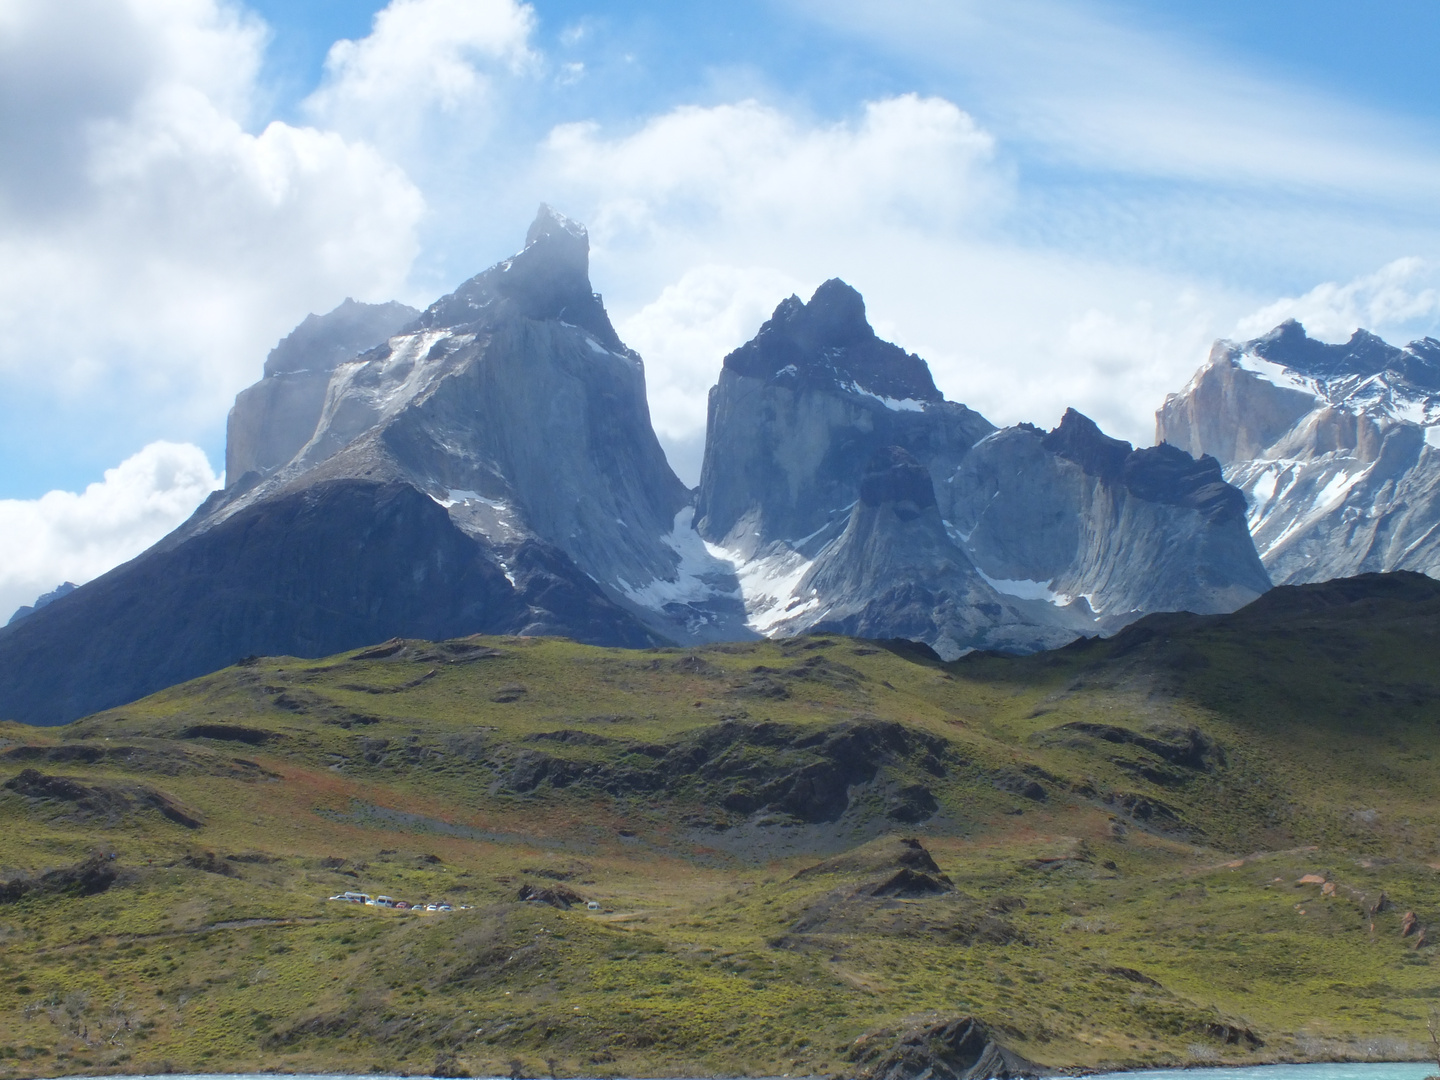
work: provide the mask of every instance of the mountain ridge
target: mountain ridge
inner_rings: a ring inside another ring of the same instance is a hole
[[[1157,410],[1157,441],[1173,443],[1192,453],[1211,453],[1223,463],[1225,477],[1246,495],[1250,532],[1276,583],[1298,583],[1399,568],[1440,574],[1440,549],[1433,534],[1440,517],[1440,452],[1429,442],[1440,435],[1440,343],[1428,337],[1400,349],[1361,329],[1345,343],[1329,344],[1311,339],[1299,323],[1291,319],[1262,337],[1243,343],[1220,341],[1188,386]]]
[[[1173,450],[1135,451],[1072,411],[1031,456],[1002,463],[994,424],[939,392],[923,359],[877,337],[858,292],[838,278],[825,281],[808,300],[785,298],[752,339],[726,355],[710,396],[704,469],[693,493],[671,471],[650,420],[643,359],[620,340],[590,279],[587,229],[542,203],[521,251],[475,275],[419,313],[403,306],[345,303],[325,316],[310,316],[272,352],[261,381],[239,395],[230,417],[227,486],[146,553],[68,598],[58,609],[0,632],[0,715],[65,720],[253,653],[302,655],[395,636],[473,631],[560,634],[608,646],[739,641],[838,626],[879,637],[915,635],[949,659],[973,648],[1039,649],[1115,628],[1151,609],[1236,607],[1268,587],[1229,490],[1210,465]],[[1013,488],[1006,497],[1047,516],[1052,559],[1040,566],[1012,544],[1000,573],[993,557],[1005,531],[992,512],[984,521],[990,548],[972,542],[981,486],[966,470],[981,457]],[[925,479],[913,499],[867,500],[871,463],[889,460],[879,471]],[[354,539],[375,527],[385,536],[392,581]],[[448,600],[431,558],[438,551],[471,582]],[[322,522],[312,508],[329,498],[346,530]],[[332,612],[339,637],[315,628],[323,612]],[[426,622],[426,605],[452,621]]]

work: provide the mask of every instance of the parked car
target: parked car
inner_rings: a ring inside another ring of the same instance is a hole
[[[328,899],[335,901],[362,904],[369,903],[371,898],[366,894],[352,891],[346,891],[346,892],[332,896]]]

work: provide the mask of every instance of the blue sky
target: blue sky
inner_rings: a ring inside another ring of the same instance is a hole
[[[223,470],[224,415],[236,391],[258,378],[267,349],[305,315],[352,297],[424,304],[518,247],[536,204],[545,199],[592,227],[593,274],[622,335],[646,357],[655,425],[682,478],[695,481],[707,390],[725,352],[747,339],[779,300],[838,274],[861,288],[879,330],[929,360],[942,389],[999,422],[1054,423],[1073,404],[1119,436],[1148,443],[1154,409],[1193,374],[1214,338],[1258,333],[1291,314],[1332,340],[1363,324],[1396,340],[1440,331],[1440,93],[1429,73],[1440,36],[1440,4],[1392,3],[1086,0],[735,0],[729,4],[484,0],[77,0],[64,12],[46,0],[0,0],[0,177],[0,599],[102,569],[173,525]]]

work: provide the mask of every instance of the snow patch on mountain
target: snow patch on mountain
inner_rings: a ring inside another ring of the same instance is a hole
[[[675,516],[671,532],[661,538],[663,543],[676,553],[677,559],[674,577],[670,579],[658,578],[637,586],[622,578],[617,582],[621,590],[633,603],[655,611],[661,611],[672,605],[688,605],[701,604],[718,599],[739,599],[737,591],[726,583],[734,577],[735,565],[718,549],[706,543],[693,528],[694,506],[685,506]]]
[[[775,551],[734,565],[744,599],[748,626],[761,635],[770,636],[782,629],[785,624],[818,608],[820,601],[815,597],[804,598],[796,595],[801,583],[813,564],[813,560],[786,546],[778,545]]]
[[[841,384],[841,389],[872,399],[881,403],[887,408],[893,411],[902,411],[919,412],[924,411],[926,402],[914,398],[898,399],[877,394],[861,386],[856,382],[852,381],[847,384]],[[792,365],[789,370],[794,370]]]
[[[1273,362],[1257,355],[1253,351],[1245,350],[1236,355],[1233,361],[1244,370],[1256,375],[1275,386],[1305,392],[1320,400],[1325,400],[1317,381],[1299,374],[1281,364]]]
[[[1026,600],[1042,600],[1057,607],[1069,607],[1077,597],[1053,590],[1049,583],[1024,579],[1007,579],[993,578],[977,568],[977,572],[994,589],[1003,594]]]

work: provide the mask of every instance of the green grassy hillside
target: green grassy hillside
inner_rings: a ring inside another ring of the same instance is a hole
[[[1023,659],[976,655],[946,666],[916,650],[833,637],[634,653],[531,638],[396,642],[324,660],[260,658],[59,729],[0,728],[0,1077],[126,1071],[336,1070],[549,1075],[833,1074],[847,1072],[875,1038],[939,1018],[973,1013],[1028,1058],[1065,1067],[1417,1056],[1440,988],[1429,939],[1440,939],[1440,790],[1433,757],[1440,728],[1440,584],[1410,574],[1278,590],[1233,617],[1152,616],[1114,638]],[[418,914],[327,901],[346,888],[466,909]]]

